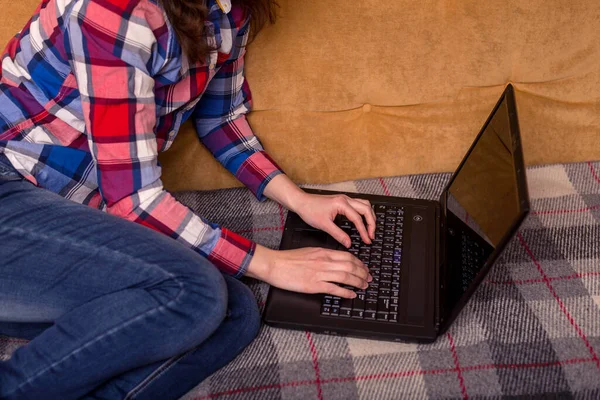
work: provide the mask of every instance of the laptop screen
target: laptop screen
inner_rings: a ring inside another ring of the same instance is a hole
[[[521,154],[514,154],[514,147],[520,153],[521,149],[512,143],[519,143],[518,132],[512,132],[507,95],[505,93],[478,139],[456,173],[446,192],[446,231],[447,305],[451,310],[466,292],[471,288],[478,273],[490,259],[495,249],[501,246],[523,217],[524,210],[519,195],[519,184],[517,177],[524,180]]]

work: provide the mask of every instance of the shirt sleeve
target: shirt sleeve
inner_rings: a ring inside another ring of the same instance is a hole
[[[202,97],[196,106],[193,115],[194,123],[199,137],[201,141],[219,162],[241,182],[250,189],[259,200],[265,200],[263,193],[265,187],[276,175],[283,173],[281,169],[265,151],[259,139],[254,134],[247,120],[246,115],[251,109],[251,93],[244,75],[244,62],[245,48],[248,38],[249,24],[247,19],[237,33],[232,45],[231,52],[225,62],[219,66],[215,75],[209,83]]]
[[[158,40],[146,21],[157,18],[158,9],[150,3],[137,0],[114,2],[87,0],[76,2],[68,23],[70,55],[73,69],[80,91],[89,147],[96,166],[98,188],[109,213],[154,229],[179,241],[206,257],[225,273],[239,278],[245,273],[255,249],[254,243],[234,233],[202,219],[164,190],[160,177],[161,169],[157,160],[158,153],[155,132],[156,119],[153,76],[151,71],[152,51]]]

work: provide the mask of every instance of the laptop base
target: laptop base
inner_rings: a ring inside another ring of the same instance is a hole
[[[321,315],[321,305],[323,294],[310,295],[286,291],[274,287],[270,289],[263,318],[266,323],[275,327],[310,331],[334,335],[359,337],[379,340],[431,342],[437,337],[436,310],[437,290],[435,290],[438,279],[436,275],[438,259],[439,204],[433,201],[414,199],[351,193],[342,193],[351,197],[367,199],[374,205],[382,204],[403,207],[405,211],[405,235],[403,243],[404,254],[401,269],[398,322],[392,322],[335,316]],[[323,247],[333,249],[338,248],[337,243],[330,236],[307,225],[296,214],[289,212],[279,250],[307,247]],[[338,194],[339,192],[309,190],[309,192],[321,194]]]

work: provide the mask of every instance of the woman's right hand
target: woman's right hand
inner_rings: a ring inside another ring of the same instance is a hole
[[[339,286],[334,283],[348,285],[364,290],[372,279],[366,266],[357,258],[348,252],[331,250],[320,248],[305,248],[290,250],[273,250],[257,245],[254,255],[248,268],[247,276],[259,279],[268,283],[273,286],[286,290],[304,293],[324,293],[346,298],[353,298],[357,295],[352,291]]]

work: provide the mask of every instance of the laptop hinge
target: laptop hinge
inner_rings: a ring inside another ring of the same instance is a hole
[[[445,297],[447,286],[446,280],[447,276],[446,272],[445,235],[446,230],[445,223],[446,223],[444,214],[445,206],[445,197],[442,193],[439,204],[436,211],[438,219],[436,241],[437,245],[436,258],[436,281],[435,286],[436,290],[435,309],[435,330],[439,333],[444,323],[445,318]]]

